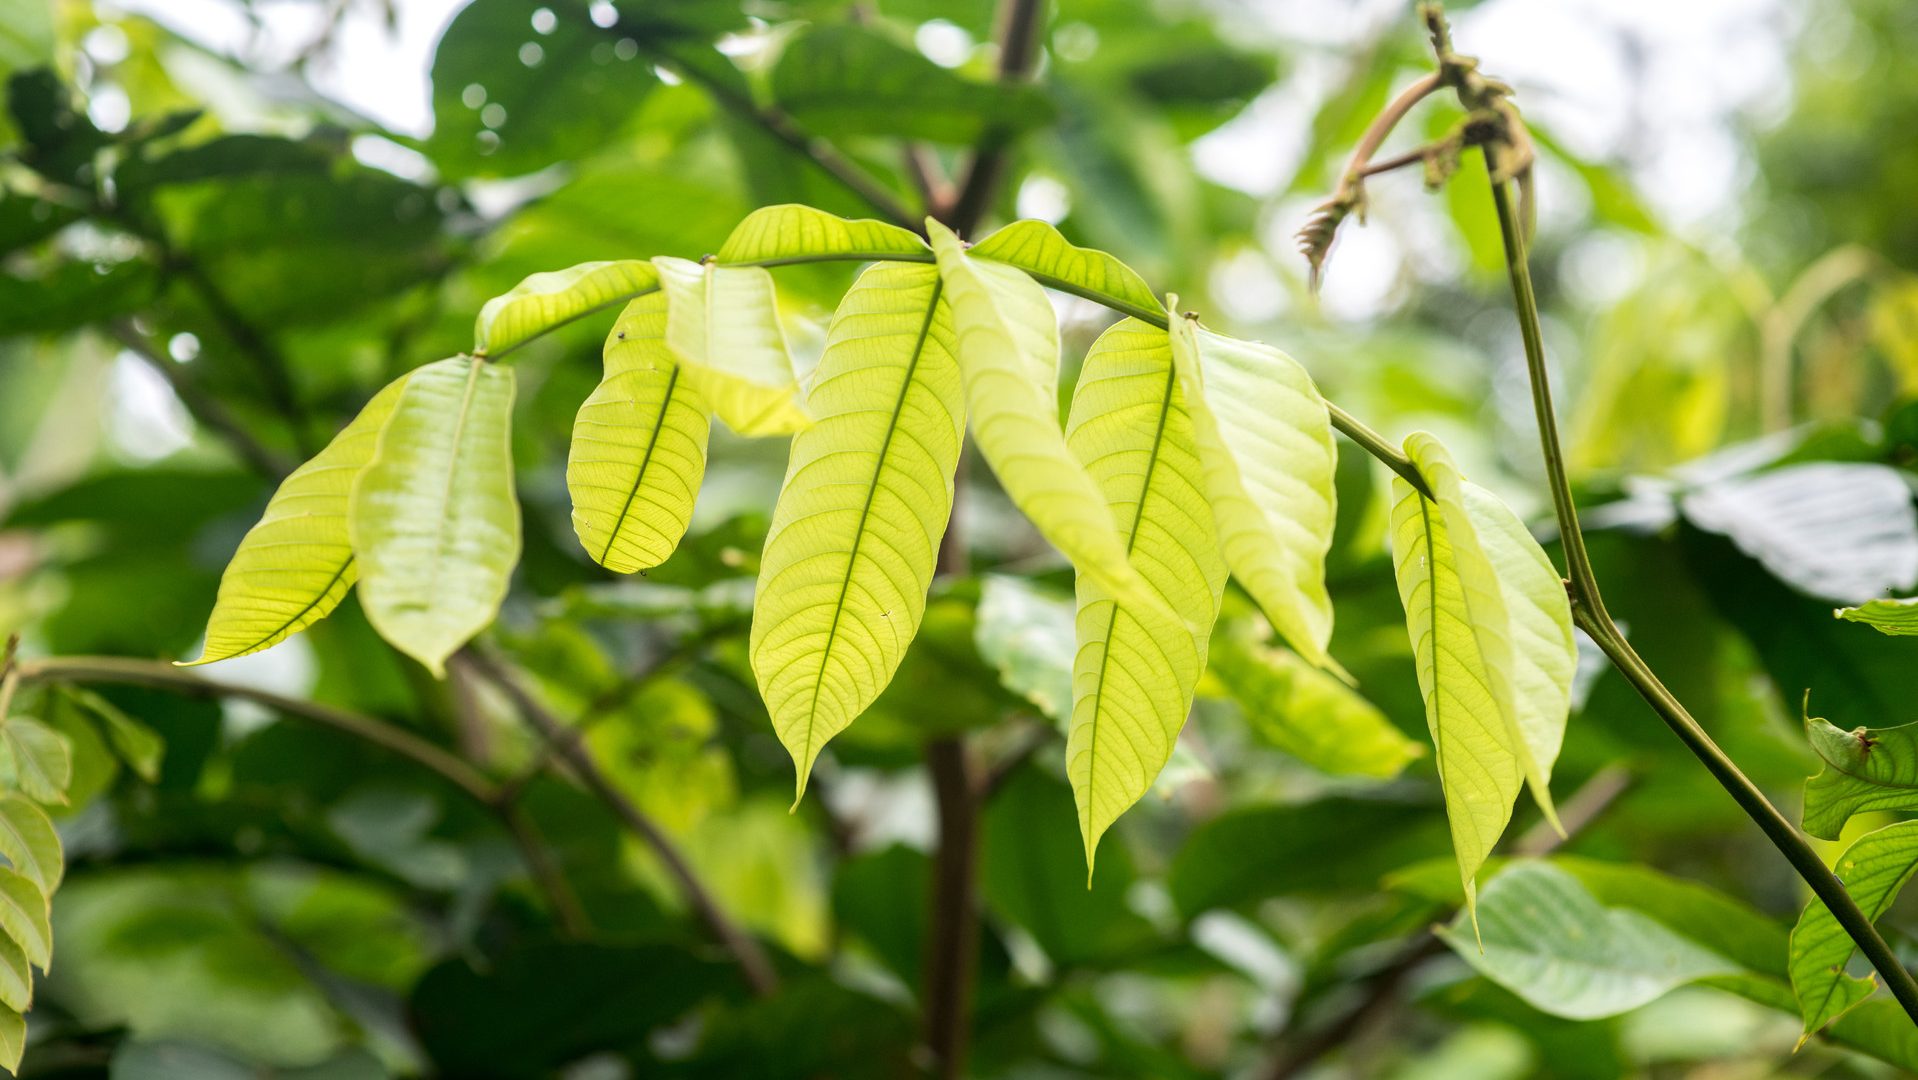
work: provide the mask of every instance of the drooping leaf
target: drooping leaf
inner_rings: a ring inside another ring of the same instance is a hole
[[[947,299],[953,311],[958,360],[964,376],[968,416],[976,444],[1014,503],[1080,572],[1091,577],[1117,599],[1146,612],[1160,613],[1165,604],[1132,566],[1104,496],[1068,448],[1057,419],[1058,328],[1053,310],[1042,289],[1022,272],[1000,264],[971,258],[953,233],[937,222],[927,221]],[[1161,617],[1179,619],[1167,609]]]
[[[930,266],[882,263],[864,272],[837,310],[805,404],[815,424],[797,435],[763,555],[750,644],[753,668],[777,732],[795,761],[800,795],[824,743],[853,721],[885,688],[918,629],[951,505],[965,406],[951,320],[938,271]]]
[[[4,751],[5,770],[13,787],[28,798],[40,803],[65,804],[73,770],[71,747],[66,737],[36,721],[16,716],[6,719],[0,730],[0,750]]]
[[[1051,111],[1035,87],[973,80],[937,65],[919,52],[871,28],[845,24],[821,24],[788,45],[773,72],[771,86],[775,100],[807,128],[822,134],[865,134],[909,137],[953,144],[974,144],[989,130],[1018,131],[1046,121]]]
[[[578,411],[568,455],[567,484],[572,499],[572,525],[586,551],[600,564],[624,574],[659,566],[672,553],[687,530],[704,473],[710,423],[705,403],[666,344],[667,306],[664,295],[656,292],[630,302],[605,342],[605,376]]]
[[[650,263],[642,260],[617,260],[582,263],[564,270],[531,274],[509,291],[485,302],[475,320],[475,355],[498,358],[524,342],[571,321],[658,289],[658,273]]]
[[[1306,663],[1294,653],[1266,645],[1243,624],[1215,637],[1209,670],[1239,706],[1251,731],[1257,736],[1325,773],[1389,779],[1399,774],[1406,764],[1423,754],[1423,747],[1400,732],[1374,704],[1337,678]]]
[[[1854,978],[1844,971],[1857,946],[1822,901],[1814,897],[1801,915],[1790,937],[1790,977],[1804,1022],[1806,1038],[1868,997],[1876,987],[1876,978]],[[1874,922],[1886,911],[1918,868],[1918,821],[1903,821],[1860,837],[1840,856],[1834,870],[1862,911]]]
[[[509,431],[515,383],[513,371],[476,358],[458,357],[429,364],[412,372],[380,438],[374,460],[361,474],[351,493],[351,543],[361,571],[360,598],[370,621],[386,639],[440,676],[446,658],[494,619],[520,552],[520,516],[515,495]]]
[[[1509,822],[1514,801],[1523,784],[1523,772],[1474,629],[1448,527],[1439,510],[1402,479],[1395,477],[1391,533],[1395,572],[1430,730],[1467,907],[1475,900],[1474,877]]]
[[[1107,499],[1133,565],[1183,623],[1115,601],[1091,576],[1078,578],[1072,719],[1067,737],[1067,773],[1073,788],[1089,874],[1099,838],[1112,822],[1145,793],[1167,762],[1186,719],[1218,612],[1225,578],[1190,418],[1180,393],[1166,331],[1126,318],[1103,333],[1089,350],[1073,396],[1066,432],[1066,443]]]
[[[1739,969],[1730,961],[1682,937],[1638,911],[1601,906],[1571,875],[1544,861],[1522,861],[1509,866],[1488,883],[1479,901],[1476,920],[1482,946],[1471,938],[1466,914],[1437,933],[1471,966],[1542,1011],[1565,1018],[1587,1020],[1616,1015],[1645,1004],[1686,983],[1714,976],[1736,974]]]
[[[1443,517],[1470,629],[1483,662],[1487,685],[1507,731],[1506,745],[1519,761],[1534,797],[1549,820],[1556,820],[1549,789],[1551,770],[1563,738],[1576,659],[1567,594],[1551,563],[1512,512],[1487,491],[1466,483],[1444,446],[1426,432],[1416,432],[1406,438],[1404,449],[1437,496],[1433,509]]]
[[[1882,728],[1856,728],[1846,732],[1820,717],[1805,718],[1808,742],[1824,763],[1820,772],[1806,780],[1802,826],[1810,835],[1836,841],[1851,816],[1868,811],[1918,809],[1918,723]]]
[[[49,966],[53,943],[47,896],[37,883],[24,874],[9,868],[0,868],[0,929],[18,946],[29,961],[45,970]]]
[[[267,649],[332,613],[359,576],[349,528],[349,501],[356,480],[373,459],[381,434],[400,400],[410,374],[387,384],[326,447],[285,479],[224,570],[201,657],[187,666],[210,663]]]
[[[9,936],[0,935],[0,1006],[21,1014],[31,1009],[33,990],[31,969],[25,953]]]
[[[1158,297],[1140,275],[1108,252],[1072,245],[1055,227],[1044,221],[1029,219],[1013,222],[977,242],[968,251],[974,257],[1000,262],[1022,269],[1044,285],[1082,295],[1111,298],[1120,302],[1130,315],[1155,314],[1163,311]]]
[[[22,794],[10,792],[0,795],[0,855],[4,855],[13,868],[37,884],[43,893],[50,896],[59,885],[64,875],[64,856],[61,842],[50,819],[37,803]]]
[[[1005,689],[1031,703],[1047,718],[1064,725],[1069,718],[1073,700],[1073,668],[1076,649],[1075,607],[1072,601],[1023,577],[988,573],[982,577],[974,639],[979,655],[996,670]]]
[[[1336,460],[1328,412],[1307,372],[1288,356],[1269,346],[1236,340],[1203,330],[1191,319],[1174,316],[1170,331],[1172,350],[1204,464],[1206,491],[1218,520],[1221,547],[1228,567],[1295,651],[1317,667],[1333,664],[1325,649],[1332,627],[1332,607],[1323,576],[1336,516],[1334,480]],[[1167,297],[1167,309],[1177,311],[1177,297]]]
[[[1871,626],[1883,633],[1895,636],[1918,635],[1918,598],[1899,599],[1873,599],[1860,605],[1838,609],[1835,613],[1838,618]]]
[[[1891,590],[1908,590],[1918,579],[1918,510],[1913,509],[1911,488],[1897,470],[1885,465],[1841,462],[1811,462],[1713,483],[1687,495],[1680,504],[1686,517],[1699,527],[1729,537],[1739,548],[1762,563],[1775,576],[1808,595],[1842,603],[1862,603]]]
[[[803,429],[810,422],[799,402],[797,381],[778,314],[772,277],[761,267],[730,267],[662,257],[654,259],[668,303],[666,340],[684,367],[683,377],[736,433],[747,436],[791,434]]]
[[[866,258],[876,261],[896,256],[929,262],[930,250],[924,241],[906,229],[876,220],[842,218],[806,205],[786,204],[759,208],[740,222],[717,253],[717,261],[723,264],[775,265],[811,261],[818,258]]]

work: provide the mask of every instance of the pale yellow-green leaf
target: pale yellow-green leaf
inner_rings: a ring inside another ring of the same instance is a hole
[[[23,1056],[26,1038],[26,1025],[23,1015],[12,1009],[0,1005],[0,1066],[11,1072],[17,1072]]]
[[[1405,451],[1436,496],[1435,510],[1443,516],[1469,620],[1484,665],[1486,681],[1507,731],[1507,745],[1516,757],[1545,816],[1557,824],[1549,789],[1550,772],[1563,737],[1576,658],[1568,603],[1563,585],[1544,554],[1519,521],[1494,495],[1466,482],[1442,444],[1425,432],[1415,432],[1404,441]]]
[[[0,728],[0,758],[4,758],[5,771],[14,788],[27,797],[39,803],[66,804],[66,791],[72,779],[72,753],[67,737],[39,722],[19,717],[11,717]]]
[[[16,1012],[27,1012],[32,1006],[33,982],[29,961],[19,945],[6,935],[0,935],[0,1004]]]
[[[260,521],[248,532],[223,573],[202,656],[185,666],[210,663],[267,649],[326,616],[339,604],[358,576],[350,538],[348,514],[352,484],[373,457],[381,431],[392,414],[408,377],[402,377],[383,388],[319,454],[286,477],[270,500]]]
[[[1073,702],[1066,752],[1089,874],[1100,836],[1122,813],[1144,795],[1171,756],[1205,663],[1212,623],[1217,618],[1226,572],[1218,547],[1190,419],[1178,386],[1166,331],[1129,317],[1105,331],[1089,350],[1074,393],[1067,426],[1067,445],[1106,498],[1134,568],[1180,620],[1115,602],[1094,577],[1078,577]]]
[[[1079,572],[1096,580],[1113,597],[1146,612],[1177,618],[1128,562],[1125,545],[1104,495],[1066,445],[1057,414],[1058,329],[1053,309],[1042,288],[1022,272],[999,263],[972,259],[952,231],[929,219],[928,226],[954,320],[957,356],[964,377],[967,411],[975,443],[1014,503]]]
[[[1335,666],[1326,650],[1332,627],[1332,605],[1323,579],[1336,515],[1334,480],[1336,459],[1328,411],[1306,370],[1282,352],[1264,344],[1240,341],[1204,330],[1194,320],[1175,315],[1171,320],[1172,350],[1205,469],[1206,490],[1219,524],[1220,542],[1229,569],[1293,649],[1315,666]],[[1177,297],[1168,297],[1167,308],[1177,311]]]
[[[751,663],[776,731],[795,761],[801,795],[820,749],[870,705],[889,682],[919,626],[952,502],[952,480],[963,434],[964,394],[939,273],[933,266],[882,262],[863,273],[838,308],[805,402],[815,424],[794,437],[786,478],[772,520],[761,565],[750,643]]]
[[[38,884],[23,874],[11,868],[0,868],[0,929],[17,944],[30,962],[46,970],[49,966],[53,943],[47,897]]]
[[[50,895],[59,885],[64,875],[64,857],[61,841],[50,819],[37,803],[18,793],[0,794],[0,855],[4,855],[12,867],[39,885],[43,893]]]
[[[1475,635],[1451,539],[1439,510],[1402,479],[1395,477],[1391,531],[1395,572],[1436,757],[1451,834],[1468,908],[1476,906],[1475,876],[1509,822],[1524,776]]]
[[[928,262],[930,252],[924,241],[908,230],[872,219],[845,219],[808,206],[785,203],[756,210],[737,225],[716,256],[719,263],[773,265],[813,261],[828,257],[836,259],[863,258],[876,261],[902,256]]]
[[[600,564],[624,574],[659,566],[674,550],[688,527],[704,473],[710,423],[704,401],[693,388],[665,341],[667,316],[665,295],[656,293],[631,301],[606,341],[604,378],[578,411],[568,457],[567,484],[572,501],[572,525],[586,551]]]
[[[619,304],[658,289],[658,272],[645,260],[614,260],[582,263],[566,269],[532,274],[506,293],[489,300],[481,309],[475,323],[475,354],[497,358],[526,341],[593,312]]]
[[[683,366],[683,378],[737,434],[749,436],[790,434],[804,429],[810,421],[801,406],[793,364],[779,319],[773,281],[768,271],[758,267],[731,267],[663,257],[654,259],[668,303],[666,340]]]
[[[360,598],[370,621],[383,637],[440,676],[446,658],[493,620],[505,595],[521,546],[520,515],[515,496],[510,444],[510,421],[515,388],[513,370],[473,358],[459,357],[429,364],[413,372],[379,441],[377,454],[354,486],[351,505],[353,547],[360,566]]]
[[[1107,252],[1072,245],[1051,225],[1043,221],[1027,219],[1009,224],[976,243],[968,250],[973,257],[1001,262],[1024,270],[1044,285],[1081,295],[1094,295],[1119,301],[1131,315],[1156,314],[1163,310],[1156,294],[1139,274]]]

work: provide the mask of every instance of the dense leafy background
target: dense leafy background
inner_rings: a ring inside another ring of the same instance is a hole
[[[990,86],[990,3],[474,3],[451,19],[432,62],[431,136],[391,130],[314,90],[303,74],[352,59],[352,37],[222,54],[145,17],[76,0],[0,0],[0,630],[20,630],[26,655],[195,656],[221,568],[272,488],[219,430],[240,427],[288,462],[315,450],[391,377],[467,347],[478,306],[529,273],[593,259],[706,254],[756,205],[797,200],[860,216],[868,207],[736,106],[772,102],[910,198],[897,138],[923,139],[948,165],[987,130],[1020,139],[994,218],[1051,216],[1074,241],[1112,250],[1234,332],[1283,344],[1335,398],[1393,437],[1423,426],[1442,432],[1474,480],[1536,510],[1536,455],[1482,182],[1423,199],[1410,177],[1374,185],[1375,223],[1333,261],[1325,311],[1312,307],[1286,241],[1373,109],[1423,63],[1410,18],[1320,6],[1338,32],[1222,4],[1058,0],[1035,87]],[[493,642],[530,672],[622,790],[677,838],[726,908],[773,949],[786,989],[759,1002],[704,936],[649,850],[567,777],[540,775],[523,801],[578,894],[590,932],[563,933],[499,823],[410,762],[271,709],[101,686],[99,708],[35,685],[18,702],[73,743],[70,804],[55,811],[71,867],[53,907],[57,964],[38,986],[25,1073],[48,1076],[895,1076],[914,1068],[934,834],[921,743],[959,731],[996,762],[1063,721],[1072,613],[1069,577],[978,468],[962,498],[977,576],[939,583],[894,686],[832,746],[796,814],[788,760],[752,687],[745,609],[784,448],[715,432],[713,462],[684,548],[647,577],[615,579],[586,560],[570,528],[564,459],[574,411],[595,385],[608,314],[522,349],[514,431],[526,550]],[[1194,717],[1155,792],[1107,834],[1089,891],[1058,737],[995,786],[981,821],[982,948],[973,1068],[982,1077],[1260,1075],[1296,1057],[1362,1000],[1378,1000],[1318,1068],[1360,1076],[1884,1075],[1918,1066],[1911,1030],[1879,999],[1797,1054],[1784,939],[1805,899],[1776,856],[1615,675],[1587,672],[1553,786],[1562,803],[1597,773],[1627,785],[1548,867],[1493,878],[1482,899],[1483,958],[1453,925],[1470,965],[1424,943],[1459,903],[1433,765],[1380,725],[1426,741],[1385,539],[1385,477],[1345,444],[1332,578],[1338,656],[1371,707],[1313,683],[1232,595]],[[1684,96],[1630,97],[1595,113],[1547,97],[1533,114],[1545,155],[1537,262],[1576,464],[1613,613],[1715,736],[1788,808],[1820,763],[1798,724],[1801,697],[1839,729],[1914,720],[1918,645],[1831,617],[1832,607],[1911,590],[1918,557],[1910,494],[1918,443],[1918,283],[1913,280],[1912,8],[1886,1],[1765,8],[1766,27],[1795,48],[1771,95],[1712,137],[1735,145],[1734,199],[1707,215],[1670,192]],[[367,713],[513,776],[536,752],[504,701],[444,683],[382,644],[354,601],[301,639],[212,673]],[[814,353],[844,270],[782,269],[796,348]],[[1526,965],[1544,956],[1555,979],[1651,954],[1658,978],[1579,989],[1577,1021]],[[1505,917],[1529,897],[1605,929],[1601,951]],[[1072,364],[1110,316],[1065,303]],[[1523,75],[1526,49],[1475,43],[1465,20],[1459,44]],[[1521,31],[1584,33],[1580,4],[1562,10]],[[1644,131],[1583,157],[1623,115]],[[1284,154],[1243,135],[1283,125]],[[1912,950],[1895,905],[1884,929]]]

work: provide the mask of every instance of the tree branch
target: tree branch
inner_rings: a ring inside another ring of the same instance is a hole
[[[982,223],[996,197],[1010,162],[1013,134],[997,128],[988,130],[963,171],[963,179],[942,222],[964,237]],[[1003,84],[1024,81],[1034,75],[1042,45],[1046,0],[1003,0],[999,10],[999,40],[998,77]]]
[[[938,809],[938,844],[934,859],[923,1005],[926,1044],[933,1055],[935,1075],[943,1080],[953,1080],[964,1075],[970,1032],[978,947],[977,876],[980,796],[975,770],[962,736],[942,737],[927,743],[926,756]]]

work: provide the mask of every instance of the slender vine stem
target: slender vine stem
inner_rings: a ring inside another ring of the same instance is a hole
[[[1517,315],[1521,329],[1549,486],[1566,558],[1574,621],[1590,636],[1616,668],[1769,839],[1867,957],[1912,1021],[1918,1024],[1918,985],[1841,882],[1800,832],[1726,754],[1636,652],[1606,610],[1578,522],[1554,414],[1536,300],[1531,281],[1521,220],[1506,185],[1493,171],[1492,194],[1500,224]]]

